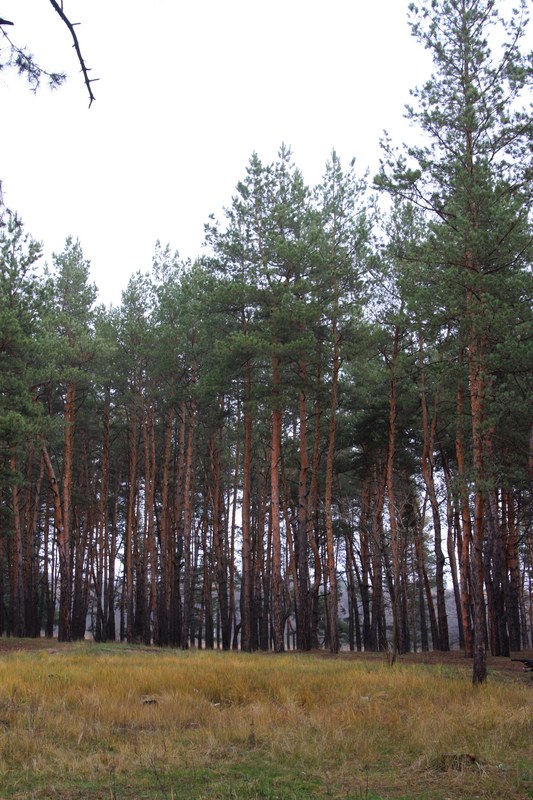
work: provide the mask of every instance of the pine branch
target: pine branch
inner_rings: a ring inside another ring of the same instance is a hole
[[[0,64],[0,70],[4,67],[12,67],[16,68],[19,74],[26,77],[32,90],[36,91],[40,85],[43,75],[48,81],[50,88],[56,88],[64,82],[66,77],[64,73],[60,73],[50,72],[39,66],[30,52],[23,48],[18,47],[11,39],[3,28],[0,32],[9,46],[9,55],[8,60]]]
[[[72,23],[63,10],[63,3],[59,4],[56,0],[50,0],[51,5],[58,14],[70,32],[73,41],[73,45],[78,59],[90,99],[89,106],[90,107],[95,99],[91,84],[97,80],[89,78],[90,67],[88,68],[83,57],[77,36],[74,28],[77,23]]]

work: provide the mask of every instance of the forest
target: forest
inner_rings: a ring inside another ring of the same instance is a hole
[[[332,153],[318,185],[309,187],[287,145],[270,164],[253,153],[225,209],[206,223],[204,256],[191,263],[159,244],[150,270],[131,277],[118,308],[101,306],[80,241],[70,237],[50,265],[42,265],[41,249],[15,212],[4,210],[0,239],[0,635],[78,640],[90,633],[98,643],[119,639],[162,646],[257,650],[315,649],[405,652],[461,648],[474,662],[474,684],[486,680],[486,652],[504,656],[533,646],[532,193],[533,189],[532,56],[520,51],[527,22],[525,1],[504,20],[494,0],[438,0],[410,6],[412,36],[433,55],[434,75],[412,92],[410,144],[400,145],[384,136],[379,174],[367,177]]]

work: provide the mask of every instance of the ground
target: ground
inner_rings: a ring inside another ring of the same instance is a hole
[[[472,664],[461,651],[408,654],[400,657],[394,670],[387,666],[387,653],[314,652],[308,656],[293,652],[284,655],[181,651],[125,644],[64,644],[56,640],[0,638],[0,800],[201,800],[501,800],[533,800],[533,762],[530,751],[533,714],[533,676],[519,661],[488,656],[488,683],[482,690],[471,685]],[[533,658],[532,650],[516,654],[516,658]]]
[[[533,650],[529,649],[512,654],[511,658],[487,655],[487,665],[490,678],[490,672],[500,673],[513,678],[522,683],[530,683],[533,687],[533,673],[526,670],[521,662],[512,659],[533,659]],[[406,654],[398,657],[398,662],[425,665],[467,666],[472,664],[472,660],[465,658],[463,651],[457,650],[446,652],[437,651],[412,653]],[[0,637],[0,654],[14,650],[60,650],[70,645],[45,638],[27,639],[21,639]],[[335,656],[326,651],[313,651],[313,655],[328,658],[335,657],[339,659],[381,661],[386,659],[386,653],[369,653],[348,652],[344,651]],[[146,652],[150,652],[151,648],[145,647]],[[153,652],[158,652],[154,647]]]

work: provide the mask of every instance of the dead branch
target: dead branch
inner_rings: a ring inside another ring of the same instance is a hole
[[[58,14],[70,32],[73,41],[73,45],[78,59],[90,99],[89,106],[90,107],[95,99],[91,84],[97,80],[89,78],[90,67],[88,68],[83,57],[77,36],[74,28],[77,23],[72,23],[63,10],[63,3],[59,4],[56,0],[50,0],[51,5]]]

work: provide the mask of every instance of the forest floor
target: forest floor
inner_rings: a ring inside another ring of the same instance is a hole
[[[487,655],[487,666],[490,679],[490,673],[500,673],[518,681],[533,686],[533,674],[526,670],[519,659],[533,659],[533,649],[513,653],[508,657],[498,657]],[[435,651],[411,653],[398,656],[398,663],[403,664],[442,666],[465,668],[472,669],[472,659],[467,659],[462,650],[452,650],[448,652]],[[67,651],[73,644],[65,643],[60,643],[55,639],[38,638],[32,639],[23,639],[0,637],[0,655],[12,651]],[[328,659],[349,660],[368,662],[387,662],[387,653],[341,651],[338,655],[331,655],[327,650],[315,650],[310,654],[316,657]],[[142,650],[147,653],[155,653],[160,652],[157,648],[135,645],[135,651]],[[264,657],[276,656],[272,653],[263,653]],[[288,651],[284,655],[297,654],[297,651]]]
[[[391,670],[385,654],[343,652],[336,657],[322,651],[276,655],[168,650],[123,644],[59,643],[54,640],[0,638],[0,800],[245,800],[526,800],[533,797],[533,674],[524,671],[521,662],[488,656],[488,684],[477,689],[471,686],[471,663],[460,651],[401,655]],[[516,654],[516,658],[533,658],[533,651]]]
[[[525,670],[523,663],[512,659],[533,659],[533,650],[524,650],[518,653],[512,653],[510,657],[498,657],[487,655],[487,667],[490,678],[490,673],[499,673],[533,686],[533,674]],[[444,665],[472,669],[473,661],[465,657],[464,651],[452,650],[448,652],[437,651],[410,653],[398,656],[398,662],[403,664],[426,665]],[[387,657],[382,653],[342,653],[335,657],[367,661],[380,661]],[[316,651],[317,656],[323,651]],[[328,654],[324,653],[325,656],[333,657]]]

